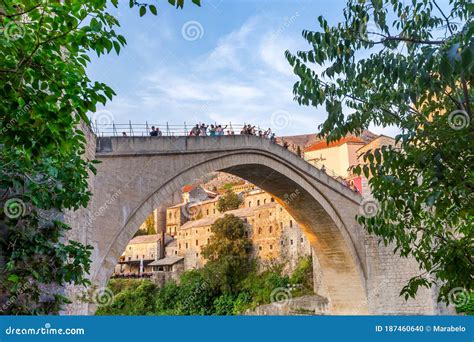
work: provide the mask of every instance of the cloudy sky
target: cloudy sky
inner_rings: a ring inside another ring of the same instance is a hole
[[[129,9],[127,1],[122,1],[118,9],[111,7],[110,12],[118,17],[121,26],[117,31],[126,37],[127,43],[118,57],[113,53],[93,59],[88,69],[91,79],[106,82],[118,95],[104,107],[100,107],[94,117],[107,121],[111,116],[116,123],[145,123],[183,125],[185,121],[188,126],[198,122],[232,124],[237,131],[243,123],[252,123],[263,128],[271,127],[279,135],[314,133],[326,116],[324,108],[301,107],[293,100],[292,87],[296,80],[284,56],[285,50],[295,51],[308,48],[300,34],[303,29],[318,29],[317,18],[321,14],[334,24],[342,19],[343,0],[202,0],[202,7],[197,7],[187,0],[183,10],[175,9],[164,1],[158,1],[158,17],[148,14],[140,18],[137,8]],[[374,127],[373,132],[393,134],[396,130],[388,128],[384,130]]]

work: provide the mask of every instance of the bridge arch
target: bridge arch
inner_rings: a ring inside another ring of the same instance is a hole
[[[364,237],[363,230],[355,220],[360,200],[359,196],[293,154],[270,142],[257,137],[236,137],[148,138],[99,138],[96,158],[101,160],[95,182],[94,209],[100,208],[103,203],[110,203],[94,222],[93,236],[95,259],[92,271],[92,283],[103,286],[112,273],[117,260],[141,224],[155,208],[162,208],[176,204],[178,199],[176,195],[183,185],[214,171],[222,171],[235,175],[251,182],[274,196],[296,220],[316,253],[326,285],[330,313],[341,314],[368,314]],[[118,191],[119,195],[114,201],[109,201]]]

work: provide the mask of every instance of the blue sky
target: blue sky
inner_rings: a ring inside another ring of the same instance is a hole
[[[104,107],[99,107],[95,117],[106,122],[111,116],[116,123],[163,123],[182,125],[185,121],[188,126],[198,122],[232,124],[252,123],[263,128],[271,127],[279,135],[314,133],[326,116],[324,108],[302,107],[293,101],[292,87],[296,80],[284,56],[285,49],[295,52],[308,47],[301,35],[302,29],[318,29],[317,18],[321,14],[331,23],[342,21],[343,0],[279,0],[275,1],[239,0],[202,0],[202,7],[197,7],[187,0],[183,10],[175,9],[164,1],[158,1],[158,17],[148,14],[140,18],[137,8],[130,9],[127,1],[122,1],[118,9],[111,7],[110,12],[118,17],[121,26],[117,31],[126,37],[127,43],[118,57],[114,54],[93,58],[88,70],[91,79],[106,82],[118,95]],[[376,133],[394,134],[395,129],[372,128]]]

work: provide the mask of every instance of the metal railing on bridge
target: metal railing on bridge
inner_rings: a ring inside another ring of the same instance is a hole
[[[185,121],[183,125],[164,123],[132,123],[130,120],[129,123],[117,123],[113,122],[109,123],[99,123],[94,120],[91,124],[95,134],[100,137],[115,136],[115,137],[122,136],[138,137],[149,136],[153,126],[160,131],[162,136],[189,136],[192,128],[196,125],[186,123]],[[227,135],[231,132],[236,135],[239,135],[245,123],[241,124],[237,124],[230,122],[226,124],[220,124],[224,130],[224,134]],[[262,130],[259,126],[255,126],[256,131]],[[219,125],[219,123],[213,123],[214,126]],[[207,135],[209,135],[209,130],[210,126],[209,124]]]

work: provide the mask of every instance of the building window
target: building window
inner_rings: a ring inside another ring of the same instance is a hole
[[[271,235],[272,231],[272,226],[270,226],[269,228],[269,232]]]
[[[281,246],[284,246],[284,242],[285,241],[281,240]]]
[[[199,244],[197,239],[196,242],[196,246],[200,245]]]
[[[272,196],[271,198],[271,202],[275,202],[275,200]]]
[[[198,230],[196,230],[196,234],[198,234]]]
[[[302,244],[304,241],[303,237],[302,236],[300,240]]]
[[[258,234],[261,234],[262,233],[262,229],[260,226],[258,229]]]
[[[179,249],[181,249],[181,243],[179,243]]]
[[[283,224],[284,223],[280,222],[280,228],[283,229]]]
[[[251,201],[248,202],[248,207],[251,207]]]
[[[175,251],[175,255],[177,255],[178,251]]]
[[[174,218],[176,218],[176,210],[174,213]]]
[[[172,213],[170,211],[169,215],[169,219],[173,218],[172,217]]]
[[[266,199],[264,199],[263,201],[264,205],[266,203]]]
[[[291,219],[289,222],[290,228],[293,227],[293,223]]]
[[[257,206],[261,205],[260,204],[260,200],[257,200]]]
[[[293,245],[293,240],[291,238],[290,243],[290,245]]]
[[[209,245],[210,240],[211,239],[207,238],[207,242]]]
[[[151,254],[151,258],[154,258],[154,254]]]
[[[185,246],[186,249],[188,249],[188,243],[186,243]]]
[[[129,261],[131,261],[131,257],[129,255],[128,260]]]
[[[269,247],[270,251],[271,250],[273,249],[273,245],[270,244]]]
[[[283,208],[281,206],[280,208],[280,212],[282,212]]]
[[[199,253],[196,253],[196,257],[199,257]]]
[[[133,248],[130,246],[129,249],[130,250]]]
[[[248,231],[245,231],[244,234],[247,239],[249,235]]]
[[[261,214],[259,212],[258,218],[261,218]]]
[[[262,252],[262,246],[261,245],[258,247],[260,252],[261,250]]]
[[[209,215],[209,209],[206,210],[206,215]]]
[[[216,212],[215,208],[214,210],[213,208],[213,214],[217,213]]]

